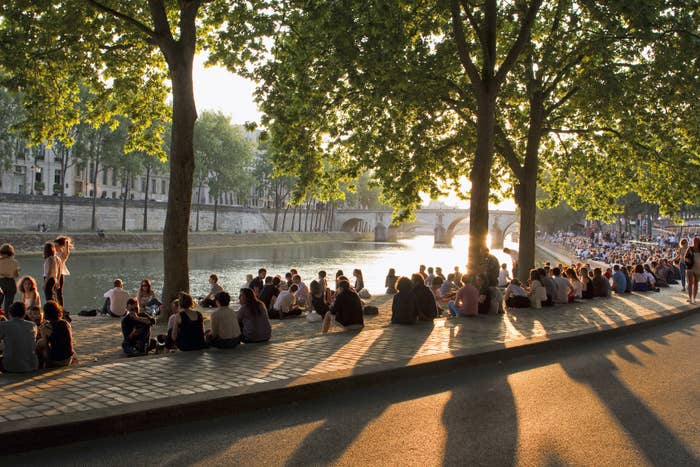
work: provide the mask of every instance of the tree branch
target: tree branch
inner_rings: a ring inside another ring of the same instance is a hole
[[[144,33],[148,36],[149,40],[153,40],[155,36],[155,31],[136,19],[128,15],[111,8],[95,0],[84,0],[90,5],[97,9],[123,21]]]
[[[522,177],[522,173],[523,169],[511,142],[510,141],[500,125],[495,125],[495,145],[498,152],[504,159],[515,176],[519,181]]]
[[[471,81],[473,86],[481,86],[481,79],[478,70],[471,59],[466,41],[462,22],[460,5],[458,0],[451,0],[450,5],[451,5],[452,21],[453,28],[458,55],[460,62]]]
[[[545,115],[548,116],[554,112],[554,111],[560,107],[569,99],[580,89],[578,86],[574,86],[561,98],[550,107],[544,109]]]
[[[525,17],[522,23],[516,40],[510,49],[506,57],[496,73],[495,79],[497,84],[502,84],[505,78],[516,62],[522,50],[530,39],[530,35],[533,24],[543,0],[532,0]]]
[[[487,50],[485,45],[486,43],[482,34],[481,29],[472,12],[467,0],[461,0],[461,5],[468,20],[472,28],[475,32],[479,40],[484,54],[486,54]]]

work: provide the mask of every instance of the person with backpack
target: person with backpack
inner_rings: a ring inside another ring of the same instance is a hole
[[[686,266],[686,271],[688,284],[687,288],[689,297],[688,301],[693,304],[696,303],[698,288],[698,280],[700,276],[700,237],[693,237],[692,245],[687,250],[684,257],[684,262]]]

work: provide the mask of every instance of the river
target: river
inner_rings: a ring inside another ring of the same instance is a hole
[[[389,268],[395,268],[397,275],[408,275],[417,271],[420,264],[442,267],[445,276],[457,266],[464,273],[467,255],[468,241],[467,236],[455,236],[451,247],[434,247],[432,236],[417,236],[394,243],[346,242],[307,243],[273,246],[249,247],[223,247],[191,250],[189,257],[191,290],[194,296],[206,295],[209,289],[208,278],[211,273],[218,273],[222,287],[235,293],[245,281],[246,274],[256,274],[259,267],[265,267],[270,275],[283,274],[295,267],[307,283],[316,278],[319,270],[326,270],[331,279],[340,268],[352,281],[352,270],[358,268],[362,270],[366,286],[372,294],[384,293],[384,281]],[[113,280],[118,277],[124,281],[126,290],[135,293],[142,279],[150,278],[157,295],[161,291],[163,278],[162,253],[156,251],[128,252],[121,253],[73,254],[67,264],[71,274],[65,281],[65,306],[70,312],[101,306],[103,293],[112,287]],[[43,260],[40,255],[18,257],[23,273],[31,275],[41,281]],[[510,266],[510,256],[499,250],[492,250],[496,257]]]

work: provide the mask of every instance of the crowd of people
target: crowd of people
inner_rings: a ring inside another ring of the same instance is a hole
[[[700,273],[700,237],[679,239],[677,247],[635,243],[601,235],[583,236],[556,234],[546,239],[569,250],[582,261],[569,265],[550,265],[530,270],[527,283],[521,282],[485,248],[481,252],[481,260],[468,275],[460,272],[459,267],[445,275],[441,267],[419,266],[418,272],[398,277],[394,268],[388,271],[385,281],[386,293],[392,295],[391,324],[412,324],[441,317],[473,317],[482,314],[503,314],[505,309],[538,308],[616,294],[654,291],[680,280],[683,290],[688,290],[689,302],[695,303]],[[272,334],[271,319],[281,320],[304,316],[307,321],[320,323],[322,332],[363,328],[365,315],[378,313],[378,309],[365,301],[371,298],[360,269],[352,270],[352,281],[339,269],[335,274],[335,287],[330,287],[326,271],[322,271],[307,285],[296,269],[272,276],[262,267],[255,276],[249,275],[239,291],[237,310],[232,304],[232,296],[222,286],[216,273],[209,277],[210,292],[197,300],[185,291],[169,304],[170,314],[165,334],[153,335],[151,330],[163,306],[152,289],[151,281],[144,278],[134,296],[125,290],[122,280],[116,278],[111,289],[104,293],[105,302],[101,313],[121,320],[122,348],[127,356],[146,355],[149,351],[170,350],[191,351],[211,347],[230,349],[242,343],[252,344],[270,341]],[[29,276],[19,277],[20,270],[11,244],[0,245],[0,284],[4,314],[0,316],[0,340],[5,342],[0,366],[0,371],[23,372],[77,363],[69,317],[65,314],[62,306],[65,278],[69,273],[66,264],[72,245],[69,237],[60,237],[44,246],[43,308],[36,280]],[[211,308],[208,330],[202,311]],[[517,252],[510,251],[515,266]],[[587,261],[599,261],[600,265],[591,266]]]

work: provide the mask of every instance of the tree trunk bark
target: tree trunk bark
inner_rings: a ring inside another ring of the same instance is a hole
[[[497,86],[493,80],[484,82],[482,92],[478,94],[477,143],[473,166],[470,175],[471,188],[470,207],[469,242],[468,267],[470,272],[477,272],[478,266],[482,261],[488,233],[489,219],[488,207],[490,186],[490,175],[494,151],[494,133]]]
[[[287,205],[284,211],[283,219],[282,222],[282,226],[281,231],[284,232],[285,230],[287,214],[289,209],[289,205]]]
[[[151,168],[147,166],[146,171],[146,179],[145,188],[144,203],[143,226],[143,230],[145,233],[148,229],[148,206],[149,196],[150,174]]]
[[[126,219],[127,201],[129,193],[129,182],[130,174],[127,170],[125,174],[124,185],[124,196],[123,201],[122,224],[122,231],[126,231]]]
[[[291,221],[291,231],[293,232],[295,227],[295,223],[297,210],[297,206],[295,204],[293,211],[293,215]]]
[[[217,222],[218,206],[219,200],[218,195],[215,199],[214,208],[214,212],[213,225],[212,229],[213,231],[217,231]]]
[[[196,224],[195,229],[198,233],[199,231],[200,210],[201,198],[202,183],[200,182],[198,189],[197,196],[196,217]]]
[[[307,232],[308,232],[309,224],[309,217],[311,206],[311,201],[307,201],[305,217],[304,226],[304,231]]]
[[[96,153],[95,161],[95,165],[93,173],[93,193],[92,202],[91,225],[91,230],[95,232],[97,228],[96,221],[96,210],[97,188],[97,181],[99,170],[100,157],[99,156],[99,148]]]
[[[170,304],[181,290],[189,293],[188,239],[190,222],[194,167],[193,133],[197,115],[193,91],[193,82],[192,75],[193,67],[194,47],[185,47],[178,51],[177,60],[169,60],[168,62],[172,84],[173,106],[170,163],[170,178],[165,226],[163,235],[164,263],[164,280],[162,300],[165,305],[165,312],[161,314],[161,321],[167,321],[170,311]]]
[[[300,204],[299,206],[298,219],[297,224],[298,222],[297,228],[297,232],[301,232],[302,217],[303,211],[303,204]]]
[[[279,183],[275,183],[275,193],[274,208],[275,210],[273,226],[273,231],[276,232],[278,228],[278,222],[280,206],[280,202]]]
[[[62,155],[61,162],[61,185],[59,201],[59,214],[58,231],[64,231],[64,209],[65,187],[66,172],[68,164],[68,148],[62,147],[61,151]]]
[[[536,197],[539,149],[543,132],[544,114],[543,100],[537,92],[530,100],[530,108],[528,138],[526,148],[525,160],[521,174],[520,187],[519,193],[520,197],[519,203],[520,211],[520,231],[518,269],[518,278],[526,284],[529,274],[529,270],[534,267],[535,255],[536,213]]]

